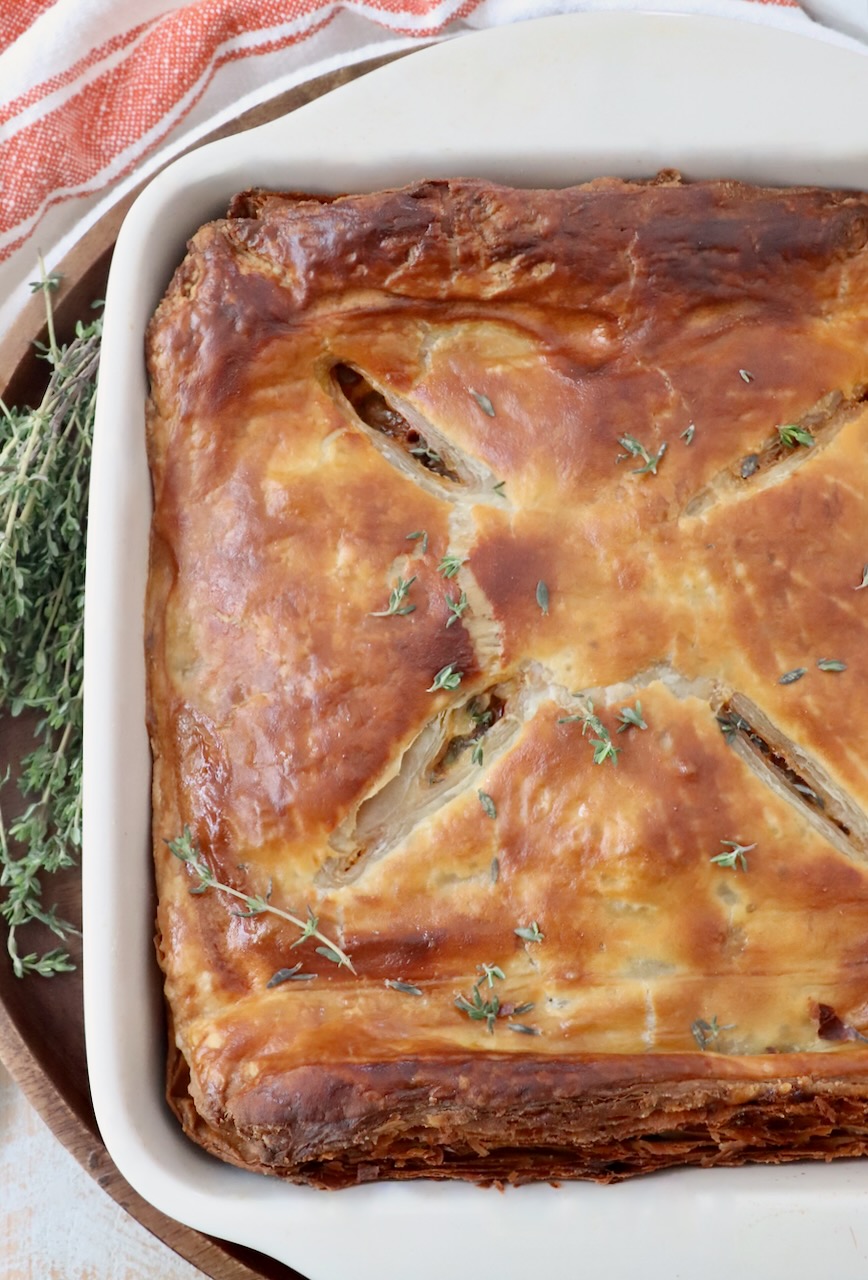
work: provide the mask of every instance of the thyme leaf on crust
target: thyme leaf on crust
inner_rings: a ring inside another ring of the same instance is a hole
[[[423,995],[422,991],[419,987],[401,980],[389,979],[385,979],[384,984],[387,988],[418,997]]]
[[[495,417],[495,411],[492,403],[489,397],[483,393],[478,392],[470,388],[470,394],[480,408],[488,417]]]
[[[536,592],[536,600],[541,612],[545,615],[549,615],[549,603],[550,599],[548,586],[542,579],[537,583]]]
[[[406,540],[415,541],[420,541],[420,550],[423,555],[427,553],[428,547],[428,533],[424,530],[418,530],[405,535]]]
[[[300,962],[290,968],[283,968],[277,971],[268,982],[265,986],[269,989],[282,985],[285,981],[307,981],[314,980],[318,975],[314,973],[307,973],[301,972],[302,966]]]
[[[691,1024],[691,1031],[698,1046],[701,1050],[705,1051],[709,1044],[713,1043],[722,1032],[733,1029],[736,1024],[719,1025],[717,1017],[715,1014],[711,1019],[698,1018]]]
[[[456,997],[454,1002],[456,1007],[474,1021],[485,1021],[490,1035],[494,1030],[494,1024],[500,1008],[500,1001],[496,994],[492,994],[484,1001],[480,989],[480,983],[473,987],[471,1000],[467,999],[463,994]]]
[[[633,469],[632,474],[638,475],[649,474],[656,475],[658,466],[667,449],[667,445],[664,441],[657,454],[653,455],[636,438],[629,434],[618,438],[618,443],[627,451],[617,457],[619,462],[630,457],[641,458],[644,465],[638,468]]]
[[[824,658],[817,661],[817,665],[818,669],[824,672],[842,672],[847,670],[847,664],[841,660]]]
[[[389,603],[386,609],[370,613],[370,617],[404,616],[409,614],[416,610],[416,605],[403,605],[402,603],[406,597],[412,584],[417,580],[415,575],[409,579],[399,576],[397,583],[390,593]]]
[[[781,444],[788,448],[793,449],[799,446],[808,447],[815,445],[816,441],[811,432],[794,424],[787,424],[777,428]]]
[[[447,605],[451,615],[446,622],[446,628],[450,627],[461,618],[469,603],[466,594],[463,590],[457,600],[449,596],[445,597]]]
[[[786,685],[794,683],[801,679],[807,672],[807,668],[801,667],[790,670],[785,673],[779,678],[778,683],[782,685]]]
[[[620,723],[617,730],[618,734],[632,727],[645,731],[648,727],[642,715],[641,702],[637,700],[635,704],[635,708],[625,707],[621,708],[619,715]]]
[[[522,926],[514,929],[513,933],[524,941],[535,942],[539,942],[543,941],[545,936],[541,931],[535,919],[530,926]]]
[[[485,963],[477,966],[477,970],[483,975],[478,981],[477,985],[481,985],[486,981],[488,988],[493,988],[495,980],[505,980],[505,975],[503,971],[499,966]]]
[[[863,567],[862,576],[862,580],[857,586],[852,589],[856,590],[860,590],[868,588],[868,562]]]
[[[585,698],[583,708],[578,713],[558,718],[558,724],[581,722],[583,736],[589,731],[596,735],[590,739],[593,750],[593,759],[595,764],[602,764],[609,758],[616,767],[618,762],[617,758],[622,749],[614,747],[609,731],[594,711],[594,704],[590,698]]]
[[[199,883],[191,892],[202,893],[212,888],[225,893],[244,903],[247,908],[246,914],[259,914],[266,912],[276,915],[301,930],[301,936],[290,946],[295,947],[311,936],[324,945],[316,948],[317,952],[337,965],[356,972],[348,955],[318,929],[318,920],[308,907],[308,917],[306,921],[294,914],[273,905],[266,899],[249,895],[218,880],[194,844],[189,827],[185,825],[181,836],[165,842],[171,853],[182,862],[186,864],[199,879]]]
[[[451,663],[444,667],[436,674],[432,683],[426,691],[431,692],[439,690],[453,690],[458,687],[463,677],[463,673],[455,670]]]
[[[448,554],[443,556],[438,566],[438,570],[445,578],[450,579],[456,576],[461,566],[467,562],[467,558],[452,554]]]
[[[477,792],[478,798],[484,812],[489,818],[494,819],[497,817],[497,811],[495,803],[491,796],[485,792],[481,790]]]
[[[735,869],[739,865],[744,872],[748,869],[746,854],[756,848],[756,842],[749,845],[743,845],[735,841],[721,839],[720,843],[724,846],[726,851],[711,857],[710,861],[722,867]]]

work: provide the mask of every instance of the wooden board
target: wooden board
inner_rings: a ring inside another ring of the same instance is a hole
[[[73,938],[69,947],[77,971],[45,979],[34,976],[17,980],[0,947],[0,1059],[56,1136],[86,1170],[128,1212],[175,1251],[214,1280],[303,1280],[299,1273],[250,1250],[206,1237],[165,1217],[137,1195],[116,1169],[99,1136],[90,1100],[85,1056],[80,942]],[[76,321],[90,317],[92,301],[103,297],[114,243],[123,218],[139,190],[121,199],[79,242],[57,269],[63,280],[53,299],[55,322],[60,341],[70,337]],[[13,331],[0,344],[0,397],[9,405],[36,404],[41,396],[46,366],[35,357],[33,342],[45,338],[43,298],[39,294],[29,302]],[[196,145],[273,120],[404,54],[392,54],[317,78],[248,111]],[[77,922],[81,915],[80,879],[77,870],[47,878],[45,889],[46,904],[57,904],[60,917]],[[29,750],[34,721],[0,719],[0,777]],[[56,946],[56,939],[32,931],[21,937],[22,948],[41,950]],[[4,817],[10,818],[14,790],[10,785],[3,790]]]

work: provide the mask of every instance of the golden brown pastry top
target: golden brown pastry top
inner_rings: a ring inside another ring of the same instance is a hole
[[[155,501],[147,627],[162,960],[173,1021],[200,1110],[252,1123],[280,1115],[280,1081],[310,1065],[496,1058],[539,1063],[623,1054],[624,1068],[724,1076],[862,1070],[868,1023],[868,590],[859,589],[868,555],[868,198],[858,194],[681,183],[672,175],[650,185],[603,180],[565,191],[517,191],[475,181],[433,182],[400,191],[327,200],[249,192],[197,236],[149,330],[149,442]],[[217,879],[304,916],[308,908],[353,961],[355,973],[331,964],[276,915],[237,915],[238,902],[215,890],[191,897],[191,873],[164,848],[186,826]],[[300,961],[316,978],[267,987],[274,972]],[[468,1016],[475,988],[499,1016]],[[622,725],[626,707],[647,727]]]

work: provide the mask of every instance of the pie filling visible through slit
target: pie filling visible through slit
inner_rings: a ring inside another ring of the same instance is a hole
[[[684,181],[668,172],[645,184],[603,179],[566,190],[522,191],[466,179],[334,199],[250,191],[195,236],[148,330],[148,443],[154,499],[146,626],[159,952],[169,1014],[168,1099],[190,1138],[238,1166],[330,1188],[385,1178],[459,1178],[491,1183],[573,1178],[609,1181],[674,1165],[724,1165],[864,1155],[868,1140],[868,195]]]

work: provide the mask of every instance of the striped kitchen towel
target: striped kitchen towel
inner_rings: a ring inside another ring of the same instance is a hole
[[[734,16],[797,30],[814,26],[793,0],[528,0],[225,0],[3,0],[0,15],[0,336],[9,328],[28,295],[40,251],[51,268],[109,205],[177,153],[236,114],[307,79],[346,64],[462,32],[559,12],[621,8],[670,10]]]

